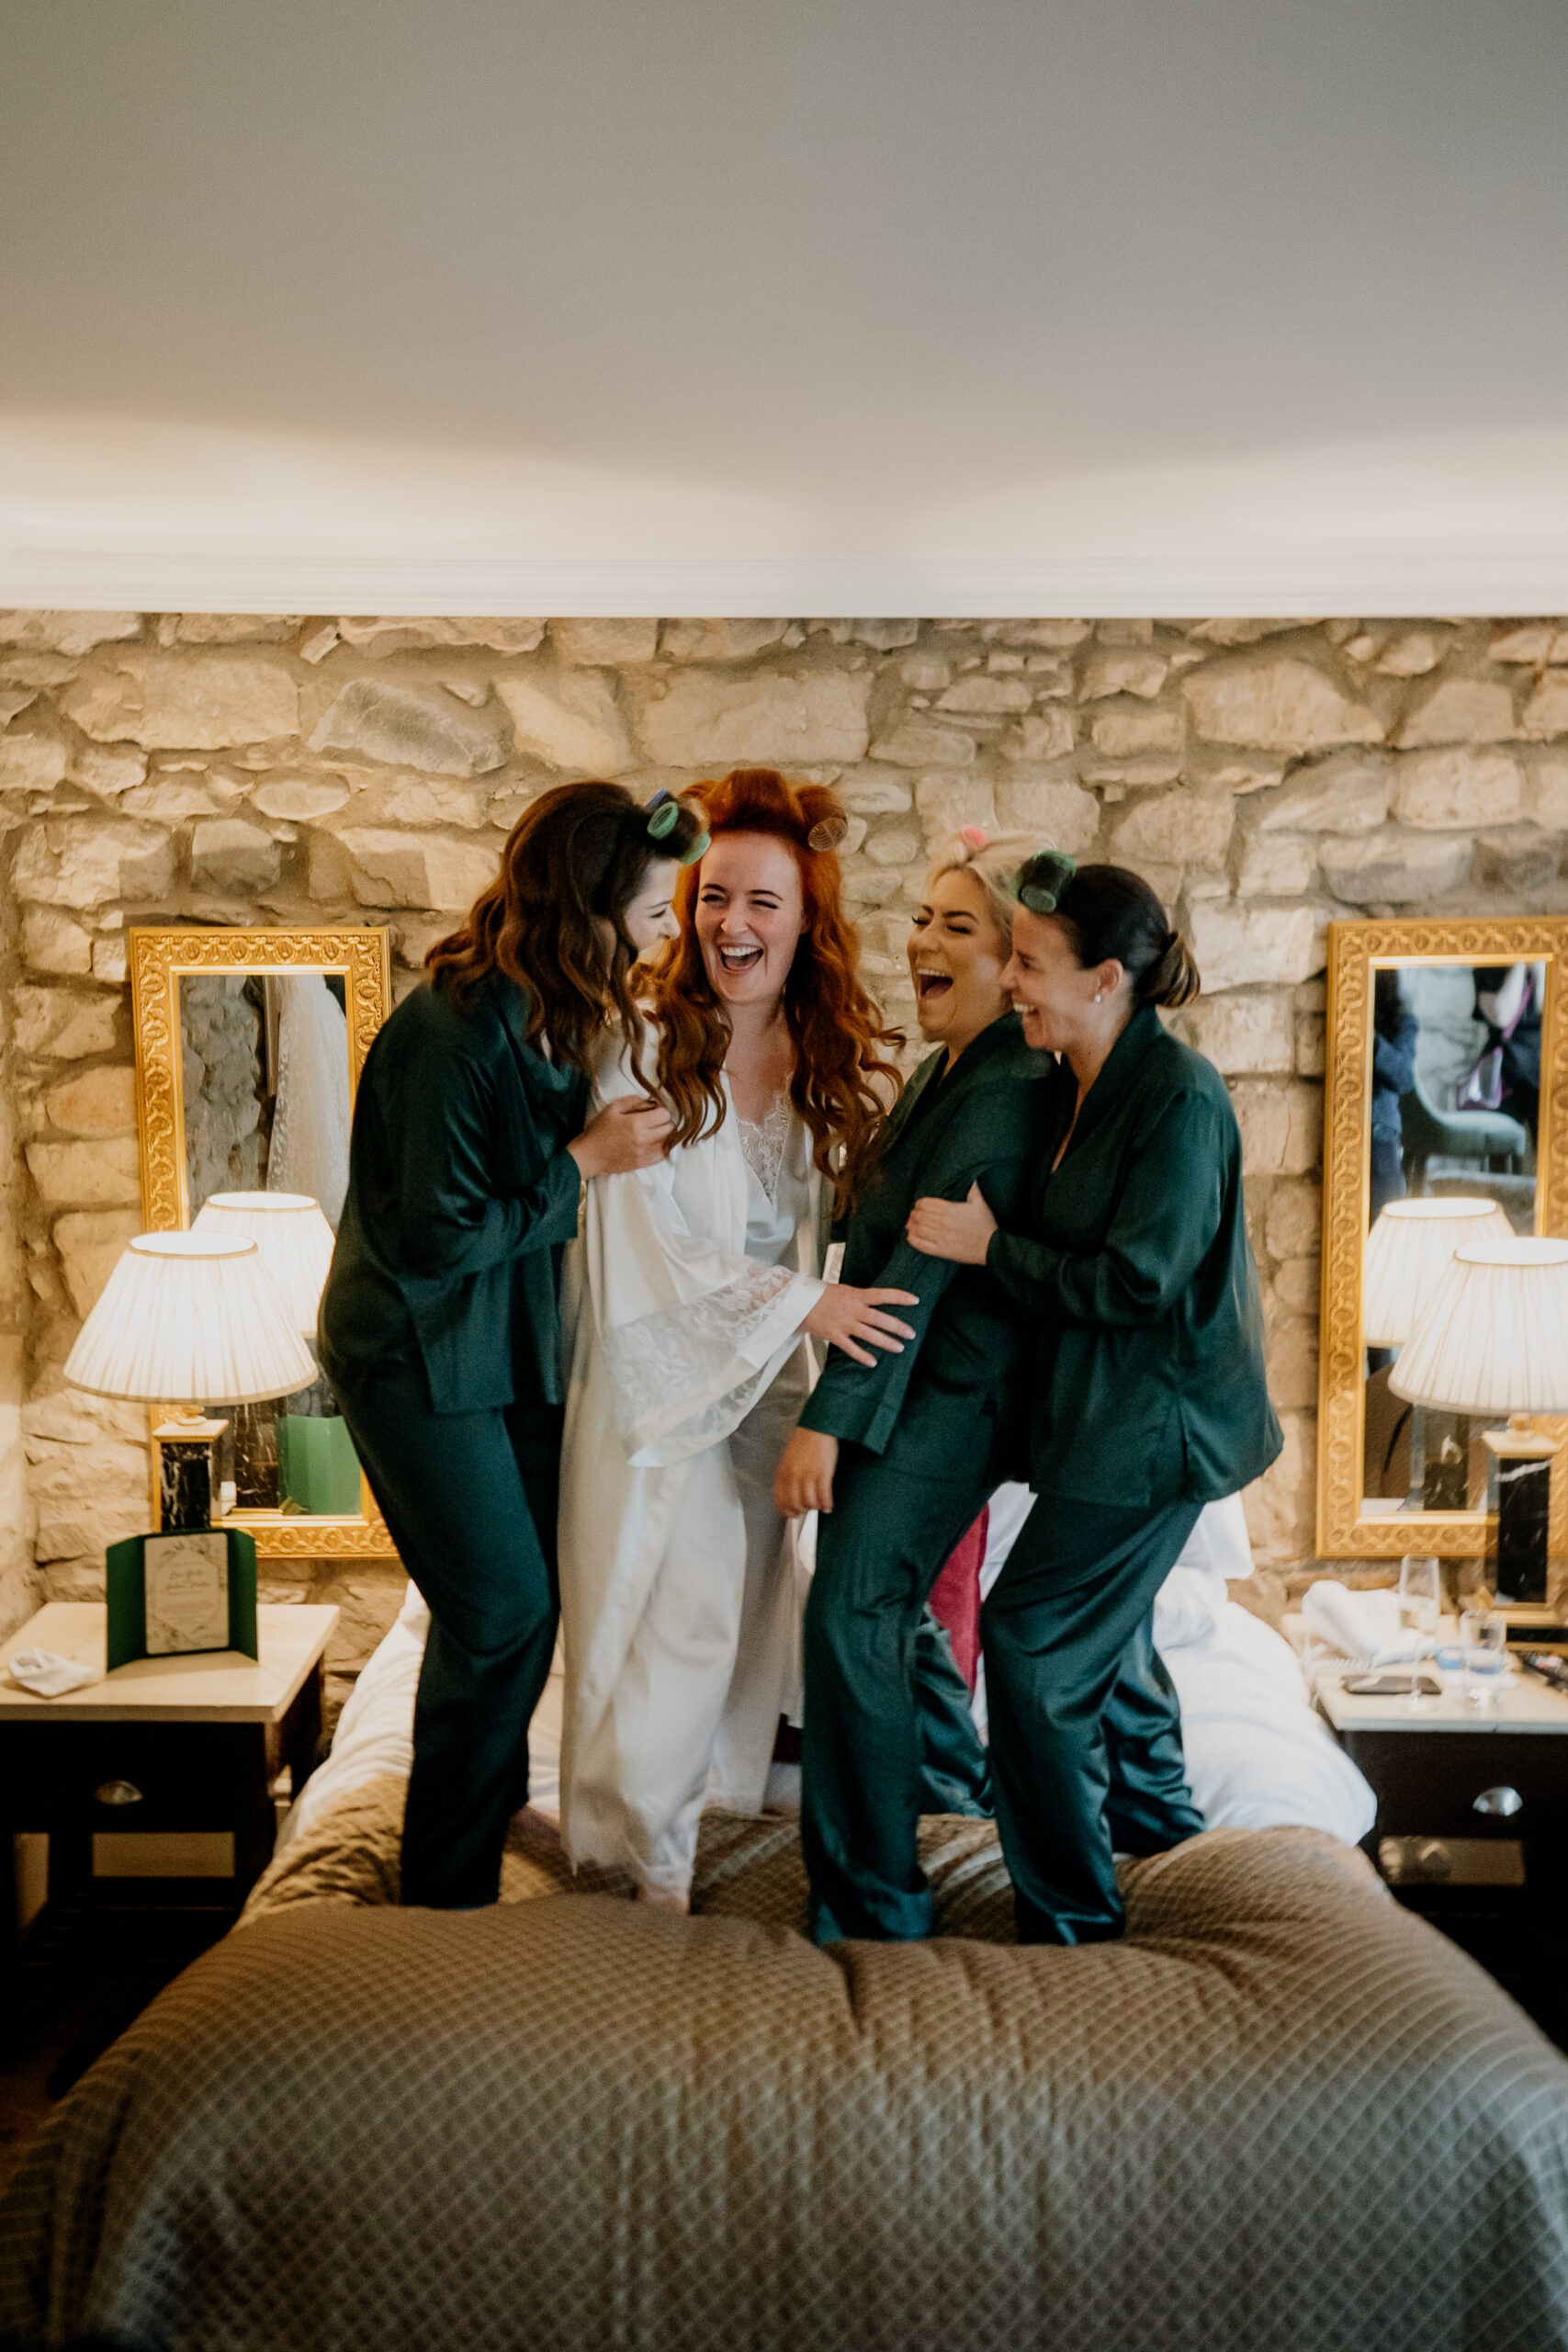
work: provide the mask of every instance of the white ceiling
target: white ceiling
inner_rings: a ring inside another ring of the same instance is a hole
[[[0,603],[306,610],[816,612],[1440,612],[1568,610],[1568,13],[1560,0],[0,0]]]

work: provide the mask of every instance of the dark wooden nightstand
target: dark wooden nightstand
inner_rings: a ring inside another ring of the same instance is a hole
[[[322,1657],[339,1614],[334,1606],[264,1606],[259,1610],[260,1659],[230,1652],[142,1659],[103,1676],[105,1612],[102,1604],[48,1604],[0,1648],[0,1667],[16,1651],[40,1645],[99,1668],[100,1680],[52,1700],[37,1697],[0,1675],[0,1849],[7,1863],[12,1835],[38,1831],[49,1836],[48,1914],[91,1905],[112,1889],[116,1902],[222,1904],[237,1911],[273,1851],[276,1817],[271,1784],[286,1765],[299,1787],[309,1772],[321,1730]],[[18,1939],[8,1869],[1,1967],[15,1964]]]

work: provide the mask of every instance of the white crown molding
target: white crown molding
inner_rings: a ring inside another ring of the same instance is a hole
[[[1323,543],[1247,551],[1003,557],[893,554],[588,557],[433,551],[430,547],[329,549],[273,545],[132,545],[75,538],[69,544],[0,547],[0,605],[13,608],[597,616],[951,615],[956,617],[1169,616],[1173,616],[1505,615],[1568,612],[1568,546],[1552,540],[1325,548]]]

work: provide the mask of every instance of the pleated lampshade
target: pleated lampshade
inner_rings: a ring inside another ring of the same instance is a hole
[[[1495,1201],[1479,1197],[1404,1199],[1385,1205],[1368,1237],[1363,1264],[1363,1323],[1367,1346],[1400,1347],[1410,1338],[1422,1307],[1460,1246],[1512,1235],[1506,1215]]]
[[[131,1399],[255,1402],[295,1392],[314,1383],[318,1371],[295,1325],[291,1311],[250,1238],[192,1230],[140,1235],[130,1241],[84,1325],[63,1369],[66,1380],[92,1394]]]
[[[1568,1239],[1512,1238],[1461,1247],[1437,1284],[1390,1376],[1395,1394],[1426,1408],[1483,1415],[1568,1412]]]
[[[209,1195],[194,1222],[193,1231],[247,1237],[255,1242],[263,1262],[287,1300],[297,1330],[313,1334],[317,1327],[321,1297],[335,1244],[333,1231],[314,1197],[305,1194],[263,1192],[231,1192]]]

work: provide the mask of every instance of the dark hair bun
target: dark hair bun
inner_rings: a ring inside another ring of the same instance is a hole
[[[1196,999],[1201,990],[1201,976],[1188,942],[1179,931],[1172,930],[1168,932],[1165,947],[1156,962],[1138,978],[1137,990],[1140,1001],[1171,1009],[1181,1007]]]

